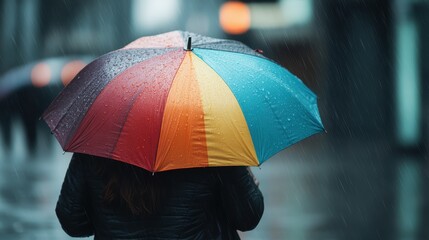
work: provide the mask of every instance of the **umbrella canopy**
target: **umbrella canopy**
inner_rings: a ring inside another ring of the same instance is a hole
[[[121,49],[105,54],[86,66],[57,97],[42,116],[65,151],[85,153],[114,159],[138,166],[153,172],[184,168],[219,166],[257,166],[281,150],[324,129],[317,108],[317,97],[295,76],[279,65],[239,42],[212,38],[188,32],[175,31],[154,36],[140,38]]]

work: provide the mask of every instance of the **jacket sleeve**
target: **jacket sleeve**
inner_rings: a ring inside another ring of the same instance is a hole
[[[222,201],[222,205],[225,217],[229,224],[236,229],[242,231],[248,231],[254,229],[258,224],[262,216],[264,209],[264,203],[263,196],[250,173],[246,167],[227,167],[219,169],[218,175],[221,182],[221,188],[220,192]]]
[[[63,230],[69,235],[75,237],[83,237],[93,235],[93,225],[87,213],[87,188],[85,182],[85,170],[82,165],[82,164],[85,159],[81,159],[81,154],[74,154],[71,160],[63,182],[61,192],[56,207],[56,213]]]

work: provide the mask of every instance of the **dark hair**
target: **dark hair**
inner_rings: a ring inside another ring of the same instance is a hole
[[[162,180],[156,173],[155,175],[141,168],[125,163],[109,159],[102,159],[101,161],[97,161],[98,168],[105,184],[103,195],[104,204],[108,207],[125,209],[134,215],[149,215],[156,214],[160,207],[162,199]]]

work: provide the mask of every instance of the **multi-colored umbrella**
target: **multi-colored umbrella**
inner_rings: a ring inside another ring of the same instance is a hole
[[[43,117],[65,151],[85,153],[114,159],[138,166],[153,172],[184,168],[220,166],[257,166],[281,150],[324,129],[317,108],[317,97],[296,77],[279,65],[239,42],[212,38],[188,32],[175,31],[154,36],[141,38],[118,50],[105,54],[86,66],[59,95],[48,108]]]

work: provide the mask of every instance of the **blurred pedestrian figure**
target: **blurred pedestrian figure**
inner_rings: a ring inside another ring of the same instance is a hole
[[[68,168],[56,208],[58,218],[65,232],[71,236],[80,237],[95,235],[95,239],[240,239],[237,230],[246,231],[254,229],[260,221],[264,208],[263,197],[249,168],[243,167],[222,167],[186,169],[161,172],[154,174],[141,168],[114,160],[94,156],[75,153]]]

